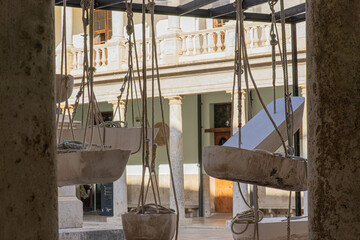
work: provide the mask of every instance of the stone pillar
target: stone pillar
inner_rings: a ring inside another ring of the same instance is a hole
[[[113,40],[118,39],[116,40],[123,39],[124,37],[124,18],[125,14],[124,12],[116,11],[112,11],[112,37],[111,39]]]
[[[360,209],[359,205],[360,199],[360,117],[359,113],[360,99],[360,56],[360,20],[359,16],[360,8],[360,1],[324,0],[307,0],[307,56],[308,132],[308,183],[309,205],[309,239],[315,240],[320,239],[358,239],[360,235]]]
[[[308,142],[307,135],[307,103],[306,85],[302,85],[300,86],[301,90],[301,96],[305,98],[304,111],[303,119],[302,124],[302,157],[307,158],[307,140]],[[304,205],[304,216],[308,216],[308,191],[304,191],[304,195],[303,199]]]
[[[126,41],[124,34],[124,25],[125,13],[118,11],[112,11],[112,38],[108,42],[108,65],[109,71],[114,71],[122,69],[127,69],[127,57],[128,53],[125,45]]]
[[[66,186],[64,187],[60,187],[58,191],[59,194],[58,201],[59,227],[60,229],[69,228],[81,228],[83,224],[83,206],[82,202],[76,197],[76,193],[75,186]]]
[[[178,16],[168,16],[168,26],[167,33],[163,35],[164,39],[163,43],[164,53],[164,62],[165,62],[169,64],[176,64],[178,61],[179,56],[182,54],[181,48],[182,44],[180,36],[181,31],[180,24],[180,17]],[[172,2],[178,2],[180,5],[180,1],[177,0]]]
[[[177,198],[179,209],[179,213],[180,219],[185,219],[185,210],[184,187],[184,182],[183,159],[183,141],[182,132],[183,134],[182,125],[182,106],[181,108],[182,100],[182,96],[175,96],[173,97],[168,97],[169,101],[170,131],[170,156],[176,191]],[[176,209],[172,186],[170,183],[170,206],[172,209]]]
[[[122,175],[118,180],[113,183],[113,217],[108,217],[106,221],[115,223],[122,224],[121,217],[121,215],[127,212],[128,212],[127,188],[127,180],[126,169],[125,169]],[[121,101],[120,104],[120,108],[121,120],[124,120],[125,116],[125,101]],[[117,101],[115,102],[111,102],[113,105],[113,109],[115,112],[118,103]],[[120,120],[119,117],[118,113],[114,116],[113,120],[116,121]]]
[[[72,45],[73,43],[73,38],[72,40],[73,34],[73,30],[72,32],[73,24],[72,18],[73,16],[73,9],[71,7],[67,7],[66,10],[66,35],[67,33],[66,40],[68,45]],[[63,20],[64,10],[62,7],[61,29],[61,33],[63,29]]]
[[[238,213],[248,210],[248,208],[244,202],[239,192],[237,182],[233,182],[233,216],[234,216]],[[233,134],[237,132],[238,130],[238,100],[237,102],[238,97],[238,93],[236,91],[233,97],[235,98],[234,105],[235,112],[233,117],[232,128],[232,132]],[[242,113],[241,118],[242,125],[244,125],[246,121],[246,112],[245,108],[246,104],[246,93],[244,90],[242,93]],[[244,183],[240,183],[240,187],[245,199],[248,201],[248,185]]]
[[[0,10],[2,30],[0,34],[0,128],[1,135],[0,142],[0,200],[1,204],[0,217],[0,239],[58,239],[57,184],[55,130],[55,84],[54,61],[54,1],[46,1],[40,0],[26,1],[14,0],[12,1],[0,1]]]
[[[73,67],[73,54],[71,50],[73,47],[73,20],[72,22],[73,16],[73,10],[71,7],[67,7],[66,10],[66,34],[67,50],[67,54],[68,62],[67,60],[68,73],[68,75]],[[64,9],[62,8],[61,29],[62,34],[63,32],[63,23]],[[61,49],[61,43],[59,46],[59,49]],[[61,51],[58,51],[60,54],[61,56]],[[60,70],[60,65],[59,68]]]

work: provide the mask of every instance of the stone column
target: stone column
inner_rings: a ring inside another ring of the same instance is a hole
[[[68,45],[72,45],[73,43],[72,34],[73,36],[73,30],[72,32],[73,24],[72,18],[73,16],[73,9],[71,7],[67,7],[66,10],[66,35],[67,33],[66,40]],[[63,22],[64,10],[62,7],[61,28],[61,33],[63,29]]]
[[[33,0],[29,1],[15,0],[11,1],[0,1],[0,10],[2,30],[0,34],[0,128],[1,135],[0,142],[0,200],[1,204],[0,217],[0,239],[58,239],[57,184],[55,130],[55,84],[54,61],[54,1]]]
[[[124,20],[125,14],[124,12],[116,11],[112,11],[112,40],[117,39],[119,40],[120,39],[124,38]]]
[[[170,121],[170,156],[172,167],[177,198],[179,209],[179,213],[180,219],[185,219],[185,210],[184,187],[184,182],[183,159],[183,141],[182,132],[183,134],[182,125],[182,106],[181,108],[182,100],[182,96],[174,96],[168,98],[170,107],[169,111]],[[175,199],[174,199],[172,186],[170,183],[170,206],[172,209],[176,209],[175,204]]]
[[[113,183],[113,217],[108,217],[106,221],[115,223],[122,224],[121,217],[121,215],[127,212],[128,212],[127,188],[127,180],[126,169],[125,169],[122,175],[118,180]],[[120,104],[120,109],[121,119],[122,121],[125,117],[125,101],[121,101]],[[109,103],[113,104],[113,110],[114,112],[116,108],[118,103],[117,101]],[[119,117],[118,113],[114,115],[113,120],[116,121],[120,120]]]
[[[168,27],[167,32],[164,36],[163,46],[164,50],[163,52],[164,54],[164,62],[165,62],[169,64],[176,64],[178,61],[178,59],[182,52],[181,50],[182,44],[180,36],[181,31],[180,24],[180,17],[178,16],[168,16]],[[174,2],[174,5],[177,1],[180,5],[180,0],[177,0],[172,2]]]
[[[308,183],[309,205],[309,239],[315,240],[320,239],[358,239],[360,235],[360,209],[359,205],[360,199],[360,118],[359,112],[360,100],[360,56],[360,16],[360,1],[324,0],[307,0],[307,56],[308,132]]]
[[[68,62],[67,60],[68,73],[68,75],[73,67],[73,54],[71,51],[71,50],[73,47],[73,20],[72,22],[73,16],[73,10],[71,7],[67,7],[66,10],[66,34],[67,50],[67,54]],[[64,10],[62,7],[61,27],[61,31],[63,34],[63,22]],[[61,49],[61,45],[60,43],[59,49]],[[61,50],[60,52],[58,51],[61,55]]]
[[[81,228],[83,224],[83,206],[82,202],[76,197],[76,193],[75,186],[65,186],[58,189],[58,203],[59,225],[59,229],[70,228]]]
[[[307,133],[307,102],[306,85],[302,85],[300,86],[301,90],[301,96],[305,98],[304,111],[303,119],[302,124],[302,157],[307,158],[307,140],[308,142]],[[304,191],[304,195],[303,199],[304,205],[304,216],[308,216],[308,191]]]
[[[233,216],[234,216],[238,213],[248,210],[248,208],[244,202],[239,192],[237,182],[233,182]],[[238,97],[238,93],[236,91],[233,97],[235,98],[234,105],[235,112],[233,117],[232,128],[232,133],[235,134],[238,130],[238,100],[237,102]],[[244,125],[246,121],[246,112],[245,108],[246,100],[246,93],[244,90],[242,93],[242,111],[241,118],[242,125]],[[244,183],[240,183],[240,187],[245,199],[248,201],[248,185]]]
[[[124,34],[125,17],[125,13],[123,12],[117,11],[113,11],[112,14],[112,37],[108,42],[108,66],[109,70],[114,71],[124,68],[127,69],[127,54],[126,45],[125,47],[126,40]]]

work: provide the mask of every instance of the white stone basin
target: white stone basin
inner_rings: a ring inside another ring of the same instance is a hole
[[[67,76],[63,76],[63,80],[61,82],[60,74],[56,74],[56,102],[63,102],[71,96],[73,91],[74,77],[70,75],[67,75],[68,79],[67,83],[65,80],[65,77]]]
[[[58,182],[58,186],[66,186],[84,184],[106,183],[113,182],[120,178],[123,173],[130,155],[130,150],[123,150],[115,149],[117,150],[93,151],[82,151],[67,153],[59,153],[57,156]]]

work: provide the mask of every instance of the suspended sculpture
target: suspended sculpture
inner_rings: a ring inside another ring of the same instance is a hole
[[[58,186],[84,184],[105,183],[112,182],[121,177],[131,152],[129,149],[115,148],[114,144],[109,143],[104,130],[99,123],[103,123],[94,92],[94,48],[93,38],[94,32],[94,0],[81,1],[84,36],[84,50],[83,75],[79,91],[77,95],[73,114],[71,114],[68,101],[69,93],[66,88],[66,92],[64,111],[62,115],[62,119],[60,122],[60,105],[63,98],[59,96],[57,99],[58,105],[57,122],[60,127],[57,138],[58,138]],[[67,75],[66,22],[66,1],[64,1],[63,32],[62,43],[61,70],[60,79]],[[75,130],[73,127],[73,121],[81,96],[82,98],[82,123],[85,125],[83,129]],[[85,103],[85,93],[87,93],[88,101],[86,119],[84,115]],[[69,120],[68,129],[64,129],[64,122],[66,113]],[[88,57],[87,39],[88,35],[86,30],[89,26],[89,55]],[[65,80],[65,87],[68,86]],[[58,95],[62,97],[62,92]]]
[[[151,0],[146,5],[144,0],[142,1],[142,20],[143,42],[142,51],[143,49],[142,74],[143,85],[142,92],[143,105],[142,126],[142,158],[142,175],[141,188],[137,207],[129,212],[122,215],[122,220],[125,238],[128,240],[139,240],[143,239],[152,240],[172,240],[175,234],[175,239],[177,239],[178,233],[179,212],[169,152],[169,148],[166,128],[162,128],[165,142],[167,158],[169,165],[172,188],[176,205],[176,212],[172,209],[167,208],[161,205],[161,201],[159,189],[158,178],[156,171],[156,160],[157,146],[155,142],[155,84],[157,81],[158,92],[162,122],[165,125],[164,113],[159,74],[155,34],[154,12],[155,2]],[[147,85],[146,52],[145,20],[146,12],[146,8],[150,12],[151,18],[151,34],[152,38],[151,47],[152,55],[151,64],[151,107],[149,108],[147,101],[147,94],[148,90]],[[131,47],[131,36],[135,39],[132,6],[133,1],[125,0],[128,22],[126,28],[128,32],[129,40]],[[147,198],[150,191],[152,192],[154,203],[147,203]],[[146,182],[145,175],[146,171],[150,174]],[[151,115],[147,114],[149,109],[151,110]],[[151,125],[151,135],[148,131]]]
[[[258,201],[257,185],[276,188],[290,191],[289,201],[291,200],[291,191],[301,191],[306,190],[307,180],[306,170],[307,166],[306,160],[299,157],[293,156],[293,135],[300,128],[304,104],[304,98],[298,97],[290,97],[288,78],[284,9],[284,1],[280,0],[281,10],[282,36],[282,51],[278,40],[279,36],[276,25],[274,7],[278,0],[269,0],[269,4],[272,11],[272,21],[271,34],[274,100],[269,106],[265,106],[254,79],[251,70],[246,46],[244,24],[244,10],[242,6],[242,0],[235,1],[236,13],[235,65],[233,92],[234,97],[236,83],[238,88],[238,106],[239,131],[222,146],[210,146],[203,148],[204,170],[212,177],[238,182],[238,188],[243,199],[249,210],[238,214],[233,218],[231,226],[234,239],[241,239],[241,234],[245,232],[250,224],[254,224],[253,239],[259,239],[259,232],[258,223],[263,219],[263,213],[259,210]],[[241,81],[242,73],[245,77],[246,91],[249,97],[249,77],[261,104],[264,109],[253,118],[250,110],[248,113],[250,121],[241,129],[242,95]],[[276,61],[275,48],[278,44],[282,64],[284,84],[284,100],[275,100]],[[241,191],[239,182],[254,184],[254,207],[248,204]],[[281,145],[285,152],[282,154],[274,153]],[[290,213],[291,201],[289,203],[288,229],[290,227]],[[287,231],[289,240],[290,231]],[[287,139],[287,146],[285,139],[284,135]]]

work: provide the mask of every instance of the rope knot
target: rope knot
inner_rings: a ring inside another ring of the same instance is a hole
[[[272,46],[276,46],[278,43],[277,38],[276,40],[276,35],[274,32],[272,35],[271,33],[271,38],[270,43]]]
[[[148,10],[152,13],[154,13],[155,8],[155,4],[156,5],[154,1],[150,2],[146,5],[146,6]]]

